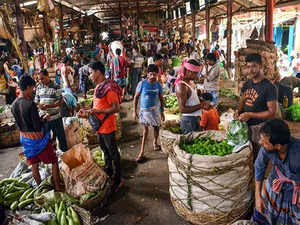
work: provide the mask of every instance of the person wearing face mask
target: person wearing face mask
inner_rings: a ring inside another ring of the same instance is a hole
[[[175,82],[175,89],[180,111],[182,115],[181,120],[181,130],[186,134],[190,132],[196,131],[200,131],[200,123],[201,109],[203,108],[203,104],[201,104],[196,91],[193,87],[192,81],[197,79],[198,72],[203,71],[201,66],[194,58],[189,60],[184,60],[181,66],[180,71]]]
[[[153,127],[154,131],[153,150],[158,152],[161,148],[158,144],[159,128],[161,120],[165,120],[164,113],[164,102],[162,86],[158,81],[158,68],[155,64],[150,64],[147,70],[148,74],[146,79],[140,82],[137,87],[133,105],[134,109],[133,114],[133,118],[136,120],[138,117],[140,121],[144,128],[143,136],[141,148],[139,155],[136,159],[137,163],[143,163],[148,159],[144,155],[144,151],[146,142],[148,136],[149,126]],[[137,106],[140,98],[140,111],[138,116],[137,110]]]

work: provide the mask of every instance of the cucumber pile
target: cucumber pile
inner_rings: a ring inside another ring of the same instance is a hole
[[[207,155],[211,155],[224,156],[232,153],[232,151],[234,147],[228,144],[226,139],[220,142],[215,141],[215,140],[201,138],[193,141],[189,143],[185,143],[181,144],[180,148],[191,154]]]
[[[22,209],[33,202],[34,189],[30,188],[30,185],[26,184],[25,182],[21,182],[17,179],[13,178],[6,178],[8,179],[3,179],[0,183],[0,203],[14,211],[14,210],[18,209]]]
[[[172,108],[180,106],[178,104],[178,103],[176,95],[172,95],[174,94],[166,96],[165,97],[165,107],[168,108]]]

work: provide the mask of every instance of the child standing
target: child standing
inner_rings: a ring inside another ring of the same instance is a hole
[[[213,96],[209,93],[202,93],[200,97],[203,102],[203,109],[201,118],[200,123],[201,130],[219,130],[219,123],[220,121],[218,112],[216,108],[217,107],[212,106],[212,104]]]

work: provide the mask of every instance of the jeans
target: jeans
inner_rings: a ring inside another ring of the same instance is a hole
[[[180,125],[183,132],[185,134],[192,132],[200,131],[200,116],[182,116]]]
[[[133,68],[132,71],[131,87],[131,92],[134,97],[135,94],[137,85],[141,79],[142,72],[142,68]]]
[[[64,152],[66,152],[68,149],[65,134],[62,118],[59,118],[51,121],[47,121],[45,125],[45,129],[46,133],[52,131],[53,133],[53,140],[55,140],[57,138],[59,142],[59,148]]]
[[[113,165],[112,165],[114,162],[115,171],[114,178],[114,182],[118,184],[121,180],[121,171],[120,158],[120,154],[118,150],[115,138],[115,132],[113,132],[108,134],[104,134],[98,133],[98,138],[99,144],[104,154],[105,166],[105,171],[109,177],[113,174]]]

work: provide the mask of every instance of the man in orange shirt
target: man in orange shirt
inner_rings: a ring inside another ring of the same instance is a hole
[[[81,109],[78,113],[80,117],[89,117],[90,114],[95,114],[100,121],[103,120],[103,122],[97,132],[98,134],[99,145],[104,153],[105,163],[105,171],[109,177],[114,177],[114,183],[112,189],[113,191],[117,191],[121,186],[121,176],[120,155],[117,146],[115,138],[115,132],[117,129],[116,122],[115,113],[119,112],[120,108],[121,89],[115,82],[111,80],[107,80],[105,77],[105,69],[104,65],[100,62],[96,62],[91,65],[89,70],[90,74],[90,79],[98,85],[95,89],[93,100],[93,108],[90,110],[85,110]],[[113,164],[114,164],[115,171],[113,171]]]
[[[219,123],[220,121],[218,112],[216,108],[211,105],[213,97],[212,96],[210,93],[202,93],[200,97],[203,102],[203,109],[201,118],[200,123],[200,127],[202,131],[205,130],[219,130]]]

